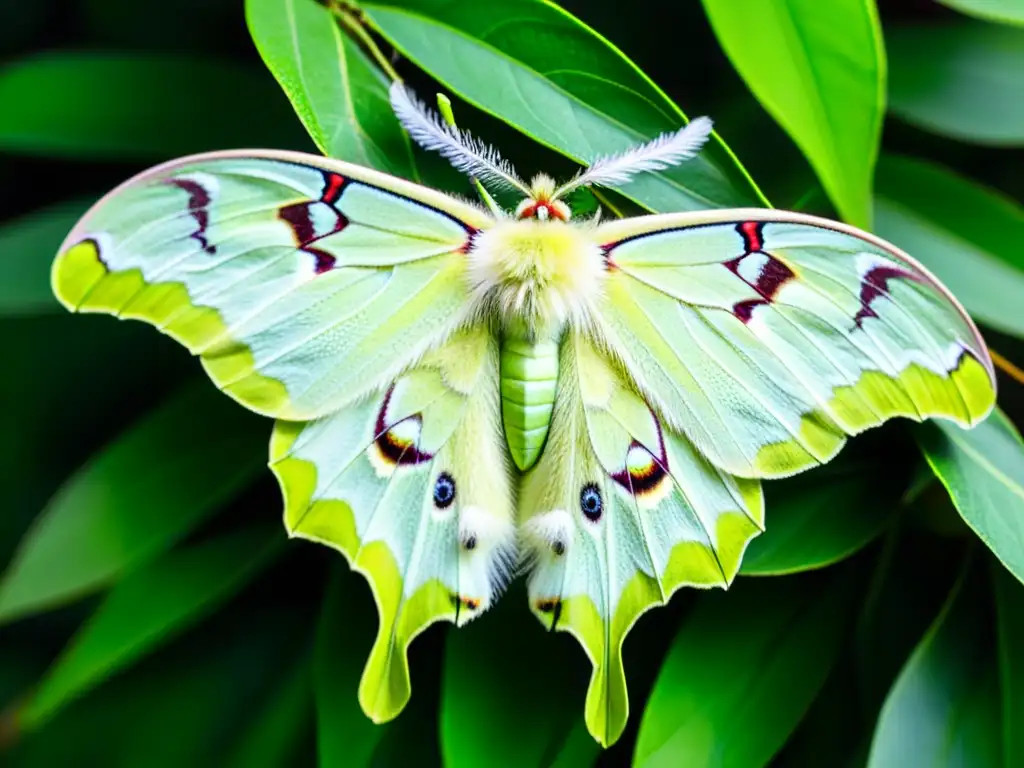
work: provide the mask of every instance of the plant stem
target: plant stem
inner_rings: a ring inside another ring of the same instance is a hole
[[[609,210],[618,218],[623,218],[623,213],[607,199],[608,198],[595,187],[590,187],[590,191],[600,204]]]
[[[330,8],[331,12],[340,20],[341,24],[353,34],[363,45],[378,65],[392,81],[401,81],[402,79],[357,16],[341,4],[331,3]]]
[[[1008,375],[1018,383],[1024,385],[1024,370],[1017,366],[1012,362],[990,347],[989,348],[990,355],[996,367]]]

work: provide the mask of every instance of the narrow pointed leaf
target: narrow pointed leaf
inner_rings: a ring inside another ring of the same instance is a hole
[[[826,4],[815,0],[704,0],[704,6],[720,44],[754,95],[803,151],[842,217],[855,225],[869,228],[872,173],[878,152],[885,97],[885,53],[874,0],[835,0]]]
[[[936,0],[942,4],[968,15],[993,22],[1020,25],[1024,25],[1024,5],[1017,0]]]
[[[628,148],[683,126],[683,113],[638,68],[607,40],[554,4],[537,0],[495,0],[470,6],[443,0],[377,0],[359,3],[368,23],[406,56],[462,98],[569,157],[584,163]],[[757,204],[764,201],[740,165],[724,145],[713,139],[699,157],[668,171],[644,174],[622,188],[623,194],[653,211],[687,210]]]
[[[916,159],[886,155],[880,159],[876,177],[875,231],[919,259],[949,287],[975,319],[1002,332],[1024,337],[1024,314],[1020,310],[1020,301],[1024,291],[1024,253],[1019,246],[1024,240],[1024,208],[1012,200],[941,167]]]
[[[550,764],[548,768],[586,768],[595,765],[601,752],[600,746],[588,731],[585,721],[581,714],[567,734]]]
[[[997,619],[999,674],[1002,705],[1003,743],[1003,765],[1007,768],[1024,764],[1024,733],[1019,724],[1024,721],[1024,587],[1010,576],[1003,568],[996,566],[993,570]]]
[[[80,695],[117,670],[127,666],[197,621],[241,588],[282,549],[285,538],[274,528],[263,526],[223,535],[203,543],[169,553],[127,577],[114,587],[59,659],[54,664],[18,717],[20,727],[25,730],[38,729],[70,700]]]
[[[895,516],[898,506],[893,489],[863,482],[866,466],[851,464],[834,469],[830,467],[784,483],[767,485],[767,511],[766,531],[751,542],[744,556],[740,572],[745,575],[781,575],[824,567],[851,556],[879,535]]]
[[[326,155],[373,167],[413,180],[417,177],[408,139],[392,113],[387,94],[388,83],[354,42],[344,34],[328,8],[311,0],[246,0],[246,16],[250,32],[267,66],[278,80],[317,147]]]
[[[889,693],[880,715],[871,746],[868,768],[910,765],[984,768],[1001,766],[1001,736],[998,683],[990,627],[991,618],[987,602],[974,580],[961,578],[942,612],[907,662]]]
[[[890,62],[890,111],[905,121],[929,131],[964,141],[997,146],[1019,146],[1024,144],[1024,29],[1001,25],[965,21],[955,24],[889,28],[885,33]]]
[[[573,664],[576,659],[571,643],[557,642],[568,638],[552,638],[528,612],[521,611],[527,597],[522,589],[512,589],[487,616],[487,621],[476,622],[448,635],[445,654],[441,716],[441,743],[445,766],[467,768],[485,764],[515,766],[540,764],[557,748],[580,711],[582,699],[574,700],[574,695],[582,695],[586,681],[585,675],[573,678],[569,671],[584,672]]]
[[[55,298],[50,283],[50,273],[53,257],[67,233],[91,203],[92,198],[67,201],[43,208],[0,226],[0,316],[21,316],[53,313],[62,310]]]
[[[355,768],[368,765],[380,740],[395,729],[392,724],[376,725],[365,716],[358,703],[358,687],[365,661],[373,642],[376,624],[373,603],[360,578],[340,562],[336,567],[324,599],[316,634],[314,657],[314,676],[319,768]]]
[[[0,581],[0,623],[60,605],[99,589],[166,550],[218,510],[228,500],[265,469],[265,441],[269,423],[245,411],[204,382],[187,388],[110,444],[67,481],[38,517]]]
[[[983,422],[971,430],[965,430],[943,421],[930,422],[915,428],[918,443],[936,475],[946,488],[961,517],[1012,574],[1024,582],[1024,444],[1013,425],[1002,412],[997,410]]]
[[[89,159],[131,159],[168,158],[193,152],[243,146],[305,148],[301,134],[270,77],[261,71],[214,59],[182,58],[147,53],[123,54],[84,52],[46,52],[0,67],[0,104],[18,106],[0,111],[0,150]],[[258,114],[258,119],[239,118]]]
[[[821,688],[836,658],[847,629],[847,602],[852,596],[853,579],[846,568],[825,576],[758,580],[742,579],[727,593],[716,592],[702,595],[676,637],[643,713],[634,759],[635,766],[703,766],[714,764],[722,768],[764,766],[783,745]]]
[[[226,762],[230,768],[272,768],[296,764],[296,755],[307,732],[311,735],[313,700],[311,655],[308,651],[299,655],[297,660],[287,672],[279,686],[274,690],[260,712],[254,715],[245,735]]]
[[[308,610],[292,596],[279,596],[272,590],[259,595],[258,607],[237,602],[218,611],[209,621],[104,683],[57,713],[43,729],[25,734],[12,752],[10,764],[19,768],[49,768],[53,766],[93,766],[163,768],[221,765],[242,731],[252,724],[253,711],[272,694],[277,671],[308,640]]]

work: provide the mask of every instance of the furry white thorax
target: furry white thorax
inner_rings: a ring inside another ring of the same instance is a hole
[[[604,259],[599,245],[592,239],[591,231],[586,225],[551,219],[504,219],[478,234],[468,255],[468,276],[475,300],[483,312],[495,315],[503,326],[524,325],[532,333],[557,329],[567,322],[586,324],[601,293],[605,269]]]

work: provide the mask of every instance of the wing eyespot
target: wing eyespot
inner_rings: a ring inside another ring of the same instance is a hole
[[[592,522],[597,522],[600,518],[603,511],[603,501],[600,490],[597,485],[593,483],[589,483],[582,488],[580,496],[580,508],[586,518]]]
[[[439,509],[446,509],[454,502],[456,495],[456,486],[454,478],[448,472],[442,472],[437,478],[434,485],[433,494],[434,505]]]

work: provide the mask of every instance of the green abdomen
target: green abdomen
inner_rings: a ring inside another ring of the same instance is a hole
[[[507,443],[516,466],[523,472],[533,466],[541,452],[549,429],[555,396],[558,374],[558,344],[551,340],[531,341],[516,337],[505,337],[501,344],[500,363],[501,391],[503,424]]]

